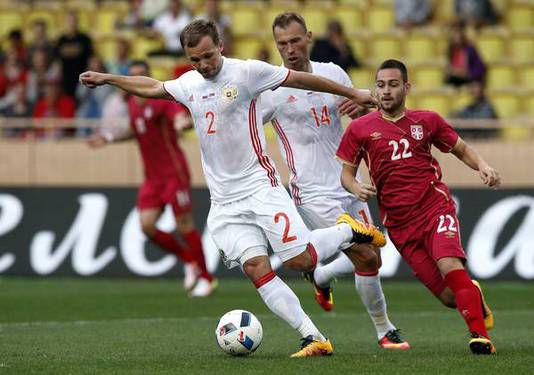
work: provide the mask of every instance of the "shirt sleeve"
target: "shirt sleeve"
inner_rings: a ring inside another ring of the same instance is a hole
[[[455,145],[459,137],[457,133],[450,124],[445,121],[441,116],[433,112],[432,121],[434,129],[432,136],[432,144],[437,147],[441,151],[446,153],[450,152]]]
[[[249,67],[248,87],[249,87],[251,93],[255,96],[267,90],[273,90],[279,87],[286,80],[289,75],[290,70],[284,67],[276,66],[257,60],[247,60]]]
[[[358,126],[356,122],[352,121],[347,129],[344,133],[337,151],[336,154],[336,158],[337,158],[344,163],[353,166],[358,166],[361,158],[360,153],[361,148],[360,141],[356,132],[357,126]]]
[[[173,97],[176,102],[182,103],[186,103],[187,97],[184,87],[183,82],[183,76],[176,79],[163,82],[163,87],[166,92]]]

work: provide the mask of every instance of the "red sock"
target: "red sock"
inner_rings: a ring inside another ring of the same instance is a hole
[[[314,269],[317,265],[318,258],[317,253],[314,247],[311,243],[308,243],[306,249],[309,253],[311,257],[312,261],[313,267]]]
[[[210,281],[213,279],[212,275],[208,272],[206,264],[205,257],[203,251],[201,237],[199,233],[196,229],[194,229],[188,233],[187,233],[182,236],[188,245],[197,263],[201,271],[200,276]]]
[[[183,248],[175,237],[169,233],[156,229],[155,235],[150,239],[155,243],[161,248],[176,255],[180,259],[186,263],[193,261],[193,253]]]
[[[482,336],[489,338],[487,331],[484,324],[481,301],[479,291],[472,282],[472,280],[464,269],[450,271],[445,277],[445,282],[452,291],[455,297],[457,308],[468,326],[470,331]]]

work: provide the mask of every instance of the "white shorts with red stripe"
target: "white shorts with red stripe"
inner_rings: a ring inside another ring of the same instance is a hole
[[[310,230],[319,229],[329,227],[335,224],[338,217],[346,211],[353,217],[361,221],[369,223],[373,223],[367,203],[362,202],[350,196],[341,198],[323,197],[308,200],[297,207],[299,213]]]
[[[279,186],[275,187],[267,187],[243,199],[225,204],[212,203],[207,222],[208,228],[225,264],[229,268],[244,264],[250,258],[261,255],[268,255],[267,249],[269,243],[275,254],[283,261],[287,261],[305,251],[310,238],[310,232],[299,215],[293,202],[284,187]]]

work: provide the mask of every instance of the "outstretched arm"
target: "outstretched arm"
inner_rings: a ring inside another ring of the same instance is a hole
[[[101,130],[95,133],[88,138],[86,142],[91,148],[95,149],[100,148],[104,146],[109,143],[112,143],[124,141],[134,138],[133,132],[128,128],[124,129],[121,129],[115,132],[108,130]]]
[[[496,188],[501,184],[501,179],[498,171],[491,167],[487,163],[478,153],[474,148],[470,146],[459,137],[458,140],[453,148],[452,147],[451,153],[468,166],[473,169],[479,172],[479,176],[485,185]]]
[[[314,91],[331,93],[339,96],[343,96],[364,107],[371,107],[376,106],[377,102],[375,98],[371,94],[369,90],[360,90],[342,85],[329,79],[320,76],[305,72],[291,70],[287,80],[281,85],[283,86]]]
[[[163,99],[174,100],[165,90],[162,82],[146,76],[124,76],[88,71],[81,74],[79,78],[80,82],[89,88],[93,88],[107,84],[115,86],[125,91],[134,95],[146,98]]]
[[[350,165],[345,163],[343,163],[341,175],[341,183],[344,188],[349,192],[356,196],[361,202],[366,202],[373,197],[376,196],[376,188],[372,185],[361,183],[356,179],[357,170],[357,166]]]

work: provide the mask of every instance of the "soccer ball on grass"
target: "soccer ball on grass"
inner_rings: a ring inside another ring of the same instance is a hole
[[[223,351],[234,356],[240,356],[247,355],[254,352],[258,348],[261,343],[263,335],[263,331],[262,326],[258,319],[250,312],[243,310],[233,310],[223,315],[220,319],[215,332],[217,342]]]

